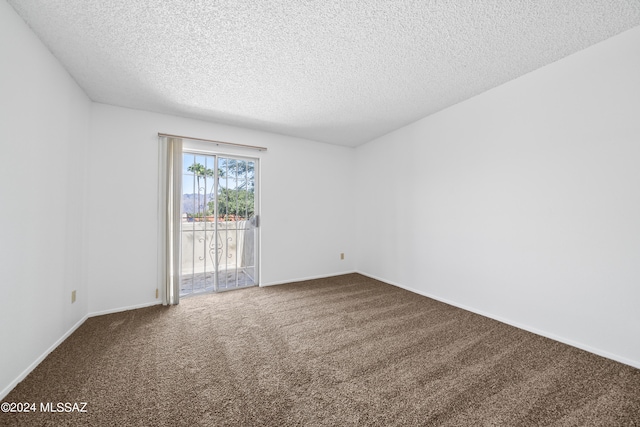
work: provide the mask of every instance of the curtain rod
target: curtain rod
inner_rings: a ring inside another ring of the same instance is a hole
[[[197,138],[184,136],[168,134],[159,132],[158,135],[160,137],[164,137],[185,139],[208,142],[218,145],[223,145],[239,147],[252,149],[260,151],[267,151],[266,147],[248,145],[228,142]]]

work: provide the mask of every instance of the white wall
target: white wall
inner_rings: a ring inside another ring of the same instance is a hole
[[[87,293],[83,233],[86,144],[89,136],[90,104],[89,99],[22,20],[6,2],[0,1],[0,143],[3,164],[0,168],[0,271],[2,343],[0,347],[0,399],[87,315]],[[71,303],[71,290],[77,290],[77,302]]]
[[[267,147],[267,152],[240,150],[239,155],[260,157],[261,189],[261,284],[266,285],[313,277],[326,276],[355,271],[354,238],[353,191],[355,150],[296,138],[165,115],[93,103],[89,163],[88,228],[88,277],[90,290],[89,313],[100,313],[161,302],[154,297],[157,286],[157,236],[158,132],[183,135]],[[347,253],[344,262],[338,258],[341,252]],[[137,250],[142,244],[148,251]],[[136,226],[131,227],[134,217]]]
[[[239,151],[239,154],[260,156],[262,181],[261,284],[266,285],[354,271],[353,191],[355,150],[284,136],[92,103],[69,75],[7,3],[0,0],[0,109],[3,161],[0,171],[0,224],[0,288],[4,297],[0,312],[4,346],[0,346],[0,399],[6,394],[89,315],[158,303],[154,293],[157,286],[157,132],[167,132],[269,147],[266,153]],[[77,302],[71,303],[71,290],[77,290]],[[148,251],[135,250],[139,245],[147,245]],[[346,260],[340,261],[339,252],[346,252]],[[136,245],[125,245],[132,238]]]
[[[366,212],[357,225],[357,270],[370,275],[640,367],[640,91],[640,28],[636,28],[357,148],[357,212]]]
[[[460,305],[640,367],[640,314],[635,305],[640,299],[640,167],[640,120],[640,29],[635,29],[360,147],[353,149],[210,123],[92,103],[7,3],[0,0],[0,128],[3,162],[0,172],[0,254],[2,302],[0,317],[5,345],[0,348],[0,399],[88,314],[158,303],[154,296],[157,285],[157,131],[269,147],[266,153],[241,152],[260,156],[262,185],[261,283],[265,285],[348,272],[355,270]],[[149,219],[136,227],[130,227],[132,217]],[[70,291],[77,290],[78,300],[71,305]],[[149,252],[134,249],[147,243]]]

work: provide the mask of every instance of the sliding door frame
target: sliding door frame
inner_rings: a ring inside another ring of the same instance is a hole
[[[201,148],[201,143],[191,144],[185,141],[182,151],[183,155],[188,154],[207,156],[211,156],[215,158],[214,178],[215,192],[215,201],[214,208],[215,212],[214,233],[213,239],[217,239],[219,230],[218,210],[218,191],[220,187],[218,181],[219,158],[254,162],[254,216],[258,224],[254,228],[254,252],[253,256],[254,262],[254,270],[253,285],[246,287],[256,286],[260,286],[260,279],[261,275],[260,266],[261,255],[260,236],[260,196],[261,192],[260,165],[260,158],[251,156],[241,155],[231,152],[227,152],[220,150],[210,150],[205,148]],[[213,292],[218,292],[243,288],[241,287],[219,289],[219,273],[220,263],[216,258],[214,265],[214,278]],[[180,298],[187,297],[195,294],[180,295]],[[236,267],[236,274],[237,276],[238,267]],[[247,222],[251,219],[247,217]],[[193,146],[200,146],[196,148]]]

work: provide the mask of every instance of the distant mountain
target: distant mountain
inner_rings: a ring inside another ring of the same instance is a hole
[[[206,204],[205,201],[205,195],[201,194],[182,194],[182,212],[192,214],[198,212],[198,206],[200,203],[200,211],[207,208],[208,203],[213,200],[207,193],[206,198]]]

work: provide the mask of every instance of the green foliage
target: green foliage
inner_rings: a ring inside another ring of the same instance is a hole
[[[231,159],[221,158],[218,165],[219,176],[223,182],[226,178],[234,181],[237,180],[237,187],[240,189],[246,189],[250,191],[254,190],[255,163],[250,161]]]
[[[206,168],[201,164],[199,163],[195,163],[193,164],[187,168],[188,171],[193,173],[197,176],[198,180],[203,177],[212,176],[214,175],[214,171],[212,169]]]
[[[198,212],[194,212],[196,213],[188,214],[187,213],[187,217],[190,218],[203,218],[203,217],[211,215],[211,214],[207,212],[208,213]]]
[[[218,216],[222,217],[227,215],[231,215],[247,219],[255,214],[255,209],[254,192],[243,189],[233,189],[221,188],[218,197]],[[214,201],[208,203],[209,212],[213,212],[214,208]]]
[[[254,189],[255,166],[254,162],[232,159],[220,158],[218,165],[217,217],[231,216],[248,219],[255,213]],[[200,191],[204,190],[201,186],[201,180],[214,176],[215,170],[207,168],[199,163],[194,163],[186,169],[196,176],[198,188],[198,200],[200,200]],[[204,206],[199,204],[198,212],[189,216],[197,218],[204,216],[214,215],[215,207],[215,201],[208,202],[206,211],[202,212]],[[230,185],[235,188],[225,188]]]

